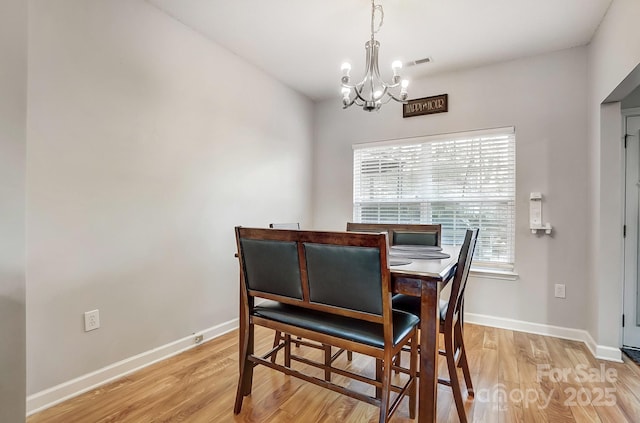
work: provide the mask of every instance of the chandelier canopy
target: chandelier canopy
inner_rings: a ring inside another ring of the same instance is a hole
[[[355,104],[370,112],[379,110],[381,106],[392,99],[401,103],[406,103],[408,80],[400,78],[399,72],[403,64],[397,60],[392,63],[393,76],[390,83],[385,82],[380,76],[378,61],[378,52],[380,44],[374,37],[383,24],[384,16],[382,5],[376,5],[375,0],[371,0],[371,39],[365,43],[366,57],[365,74],[363,80],[351,86],[350,81],[351,64],[347,63],[342,63],[342,84],[343,108],[345,109]],[[380,18],[379,25],[375,26],[376,11],[379,13]]]

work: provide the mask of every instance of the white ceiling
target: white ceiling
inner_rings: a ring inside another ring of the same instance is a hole
[[[376,38],[380,43],[380,69],[385,74],[395,58],[407,62],[431,56],[435,62],[404,69],[411,80],[428,74],[464,68],[583,45],[589,43],[612,0],[378,0],[384,7],[385,21]],[[345,61],[352,62],[354,79],[361,79],[364,63],[364,44],[370,37],[371,0],[147,0],[169,14],[308,97],[318,100],[340,95],[340,64]]]

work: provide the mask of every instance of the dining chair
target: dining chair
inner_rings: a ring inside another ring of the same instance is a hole
[[[409,416],[414,419],[416,414],[417,351],[417,325],[420,319],[413,314],[392,309],[391,292],[391,279],[388,264],[386,237],[380,234],[257,229],[236,227],[236,237],[241,271],[242,301],[240,372],[234,409],[235,415],[241,411],[243,398],[251,393],[254,366],[262,365],[379,407],[379,422],[384,423],[392,416],[405,396],[409,398]],[[298,357],[286,350],[290,343],[285,341],[265,354],[254,354],[254,325],[278,330],[290,336],[294,335],[374,357],[382,366],[376,366],[376,379],[347,368],[340,369],[329,365],[331,371],[348,378],[375,386],[375,397],[355,390],[346,385],[332,383],[302,371],[306,368],[324,368],[325,364],[313,361],[308,357]],[[393,383],[391,377],[393,358],[409,343],[411,348],[409,369],[403,369],[408,376],[400,387]],[[285,364],[272,363],[269,357],[281,348],[285,349]],[[294,360],[308,365],[299,370],[290,366]],[[256,299],[271,300],[258,303]],[[392,401],[391,392],[397,393]]]
[[[467,423],[460,383],[458,379],[457,368],[461,367],[469,397],[473,397],[474,393],[463,338],[462,315],[465,290],[478,235],[478,229],[468,229],[465,234],[465,238],[460,251],[448,301],[440,299],[440,331],[444,336],[444,350],[440,350],[439,354],[445,356],[449,375],[449,380],[439,378],[437,382],[452,387],[455,404],[461,423]],[[406,295],[396,295],[393,299],[393,308],[411,313],[420,316],[421,305],[420,298]]]
[[[389,240],[390,245],[412,245],[441,246],[441,234],[442,232],[440,224],[414,224],[392,223],[366,223],[348,222],[346,231],[369,232],[388,232]]]

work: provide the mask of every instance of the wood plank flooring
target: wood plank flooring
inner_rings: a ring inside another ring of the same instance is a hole
[[[53,423],[238,422],[283,423],[376,422],[378,413],[375,407],[260,366],[255,369],[252,395],[246,398],[240,415],[234,416],[232,412],[238,373],[237,330],[219,338],[29,417],[27,423]],[[466,324],[465,329],[465,342],[476,395],[474,399],[466,399],[468,421],[482,423],[525,422],[576,422],[633,423],[640,422],[640,368],[627,359],[621,364],[595,360],[582,343],[488,327]],[[458,418],[450,388],[439,385],[437,410],[439,422],[457,422]],[[355,353],[353,362],[347,362],[344,353],[336,363],[374,377],[375,367],[372,359]],[[256,328],[256,351],[268,351],[273,339],[273,332],[262,328]],[[396,423],[410,423],[406,400],[391,420]],[[351,382],[334,374],[334,380],[373,394],[373,389],[361,382]],[[321,352],[301,346],[299,354],[319,360]],[[301,368],[323,377],[319,370],[297,365]],[[441,374],[447,376],[443,358],[439,364]]]

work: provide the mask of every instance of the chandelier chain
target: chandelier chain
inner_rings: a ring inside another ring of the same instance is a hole
[[[384,12],[382,6],[383,5],[375,5],[375,0],[372,0],[371,26],[371,39],[374,40],[374,34],[378,33],[383,24],[384,18]],[[380,12],[380,21],[377,27],[374,26],[375,18],[375,14],[376,10]]]

